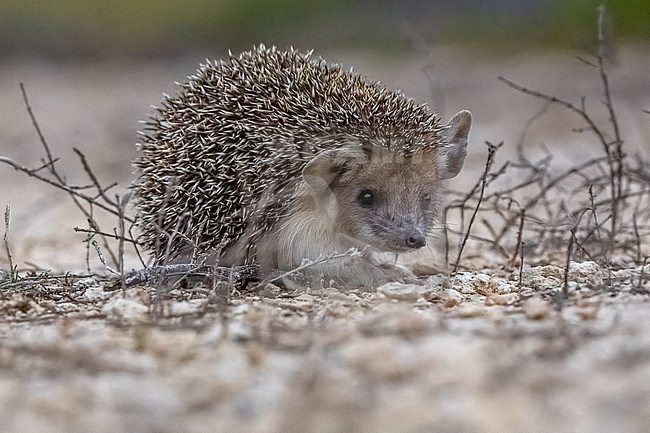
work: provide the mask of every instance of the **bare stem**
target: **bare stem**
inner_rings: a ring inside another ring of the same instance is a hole
[[[494,156],[499,147],[503,146],[503,142],[496,146],[487,141],[488,151],[488,156],[486,160],[485,170],[482,177],[479,195],[476,206],[471,217],[464,237],[454,265],[452,273],[456,273],[459,265],[462,254],[470,234],[474,222],[482,202],[488,180],[489,171],[494,161]]]
[[[14,267],[13,260],[9,244],[9,240],[8,238],[9,234],[10,216],[10,206],[6,205],[4,217],[5,228],[4,239],[5,248],[9,264],[10,280],[14,282],[17,278],[16,270]]]

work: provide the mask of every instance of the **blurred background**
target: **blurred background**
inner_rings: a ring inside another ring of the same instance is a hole
[[[59,2],[39,0],[2,0],[2,14],[0,18],[0,57],[35,56],[51,59],[160,56],[184,55],[187,51],[209,54],[246,48],[259,41],[308,49],[331,49],[343,47],[386,52],[392,50],[413,50],[413,37],[429,42],[453,41],[495,51],[529,49],[533,44],[587,48],[593,45],[598,0],[528,0],[524,2],[508,0],[331,0],[327,1],[303,0],[188,0],[181,2],[173,0],[108,0],[68,0]],[[616,36],[628,39],[647,39],[650,35],[650,3],[646,0],[615,0],[607,2],[609,29],[615,29]]]
[[[598,0],[455,0],[377,0],[292,1],[288,0],[103,0],[0,0],[0,154],[32,167],[41,163],[42,149],[25,108],[19,84],[24,83],[32,108],[62,171],[72,183],[88,184],[88,179],[72,149],[81,149],[103,183],[119,182],[116,192],[124,192],[133,178],[130,162],[137,156],[135,146],[139,124],[166,93],[175,93],[175,81],[183,81],[203,61],[238,53],[260,43],[311,50],[331,63],[339,63],[433,107],[445,121],[460,109],[471,109],[474,117],[467,165],[453,185],[472,185],[485,162],[486,141],[506,143],[499,157],[503,160],[515,156],[518,143],[526,144],[527,151],[542,158],[551,148],[558,166],[575,163],[575,156],[596,152],[590,137],[573,131],[581,122],[560,108],[552,108],[523,134],[525,124],[542,110],[544,103],[510,89],[496,78],[504,75],[520,84],[577,102],[585,96],[598,117],[607,122],[607,115],[599,104],[602,94],[596,71],[575,58],[579,55],[588,58],[597,46]],[[12,206],[11,235],[16,262],[57,269],[79,268],[83,237],[71,229],[87,223],[65,195],[0,163],[0,206]],[[650,134],[648,116],[642,111],[650,108],[650,0],[608,1],[604,27],[612,88],[630,149],[634,152],[647,150]]]

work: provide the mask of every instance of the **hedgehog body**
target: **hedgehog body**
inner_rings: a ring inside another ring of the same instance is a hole
[[[459,112],[445,127],[430,109],[359,75],[292,49],[285,51],[260,46],[226,61],[208,62],[184,83],[175,97],[167,96],[141,132],[140,155],[135,164],[139,176],[135,186],[142,242],[156,257],[158,262],[210,256],[224,265],[259,263],[264,270],[296,268],[306,259],[310,260],[355,248],[363,252],[361,261],[355,265],[346,260],[332,261],[313,267],[313,275],[352,284],[363,283],[373,284],[392,279],[369,257],[376,252],[404,252],[421,248],[440,226],[438,185],[441,179],[456,176],[464,161],[471,118],[468,111]]]

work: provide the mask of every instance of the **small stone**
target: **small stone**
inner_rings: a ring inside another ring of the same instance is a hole
[[[498,293],[501,294],[506,294],[516,292],[517,290],[516,286],[510,283],[503,283],[498,285]]]
[[[498,292],[498,285],[497,281],[488,275],[483,273],[475,273],[463,272],[456,275],[450,279],[452,286],[462,293],[465,294],[473,294],[477,293],[485,295]]]
[[[518,272],[513,273],[512,278],[518,281],[522,278],[522,284],[527,287],[539,290],[551,289],[561,287],[564,277],[564,269],[557,266],[548,265],[546,266],[537,266],[524,269],[523,277],[518,275]]]
[[[87,289],[92,287],[97,288],[101,288],[97,285],[100,284],[93,278],[87,277],[89,278],[83,278],[78,280],[74,283],[74,287],[80,289],[84,288]]]
[[[465,318],[469,318],[485,316],[487,313],[487,309],[483,306],[479,305],[467,304],[459,307],[456,312],[459,317]]]
[[[519,300],[519,296],[517,293],[513,293],[499,294],[494,293],[488,295],[485,300],[485,306],[497,305],[504,306],[511,305],[515,303]]]
[[[279,287],[271,283],[267,283],[259,292],[259,296],[265,298],[275,299],[277,297],[282,293],[282,289]]]
[[[56,311],[60,313],[74,312],[80,310],[80,306],[78,303],[68,302],[60,302],[56,304]],[[43,306],[42,303],[41,306]]]
[[[578,309],[578,313],[582,320],[595,320],[597,317],[600,310],[600,306],[598,305],[594,305],[590,306],[586,306]]]
[[[230,321],[227,326],[227,335],[232,339],[236,341],[244,341],[249,340],[253,337],[253,333],[252,329],[248,326],[244,324],[239,321]]]
[[[91,302],[102,301],[110,297],[112,295],[108,292],[107,292],[101,287],[93,286],[95,287],[88,287],[84,292],[83,297],[86,300]]]
[[[430,287],[420,285],[395,283],[387,283],[377,288],[377,292],[389,299],[407,302],[415,302],[421,298],[425,298],[431,291]]]
[[[588,285],[592,287],[597,287],[602,286],[607,274],[606,270],[601,267],[594,261],[586,261],[584,262],[571,262],[569,268],[569,275],[568,273],[569,280],[579,283]]]
[[[552,310],[550,304],[546,301],[538,297],[534,297],[529,299],[524,302],[523,307],[524,315],[530,320],[542,320],[548,317]]]
[[[473,274],[469,272],[460,272],[449,279],[449,283],[458,291],[463,294],[474,294],[475,292],[474,288],[472,284]]]
[[[463,302],[463,295],[455,289],[446,289],[440,292],[440,298],[442,299],[444,307],[450,308],[459,305]]]
[[[144,321],[148,318],[149,308],[146,306],[135,301],[121,298],[117,298],[110,301],[103,306],[102,311],[110,319],[117,320],[125,320],[131,322],[139,322]]]
[[[410,263],[410,267],[413,274],[419,277],[429,276],[441,274],[445,271],[439,266],[429,260],[417,260],[412,263]]]
[[[177,316],[195,314],[201,312],[205,304],[205,301],[201,299],[186,301],[176,302],[172,302],[169,309],[170,314]]]
[[[593,297],[579,297],[576,301],[577,311],[579,316],[584,320],[592,320],[596,319],[599,312],[601,308],[603,303],[603,299],[599,296],[595,296]]]

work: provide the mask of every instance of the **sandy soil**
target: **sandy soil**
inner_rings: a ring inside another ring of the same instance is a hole
[[[387,285],[374,292],[341,292],[333,288],[304,293],[282,293],[271,287],[260,293],[235,293],[226,304],[223,294],[207,291],[157,293],[146,287],[127,291],[111,290],[96,278],[45,279],[37,272],[29,284],[4,284],[0,298],[0,430],[18,432],[133,431],[322,432],[537,431],[598,432],[650,430],[650,350],[649,267],[615,271],[610,282],[607,271],[593,262],[572,263],[567,301],[555,302],[563,286],[563,265],[525,267],[522,281],[517,270],[486,267],[487,260],[464,263],[468,271],[450,278],[432,277],[422,286]],[[166,63],[43,64],[31,59],[0,64],[0,154],[35,167],[42,157],[38,139],[25,111],[18,83],[24,82],[33,108],[53,152],[61,157],[61,169],[73,182],[88,183],[71,149],[83,150],[103,183],[118,181],[120,194],[129,182],[138,120],[179,80],[196,69],[196,58]],[[351,53],[325,53],[325,58],[355,65],[357,70],[439,108],[446,119],[462,108],[474,112],[469,162],[454,186],[462,190],[474,182],[484,163],[486,141],[507,143],[499,155],[502,162],[514,155],[526,123],[544,104],[507,88],[495,78],[501,74],[527,86],[576,101],[586,95],[599,120],[607,117],[598,105],[601,90],[593,71],[567,53],[530,53],[493,59],[441,47],[432,54],[433,88],[421,69],[428,65],[425,57],[384,60]],[[14,262],[22,269],[85,272],[86,251],[82,236],[71,229],[86,223],[65,195],[0,164],[0,204],[11,206],[10,242]],[[622,49],[611,76],[618,111],[630,152],[649,152],[650,121],[641,110],[650,108],[650,60],[644,47]],[[525,135],[526,152],[536,156],[551,148],[556,171],[596,151],[586,135],[572,132],[578,119],[553,106]],[[93,268],[106,273],[96,256],[90,255]],[[0,254],[0,269],[9,270],[5,253]],[[126,268],[139,266],[132,257]],[[114,219],[103,219],[110,230]]]

